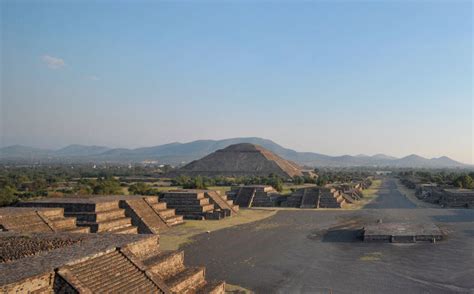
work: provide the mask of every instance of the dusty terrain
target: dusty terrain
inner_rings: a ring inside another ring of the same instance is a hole
[[[185,247],[186,260],[189,265],[206,265],[209,279],[225,279],[228,283],[241,286],[259,293],[474,293],[473,249],[474,245],[474,210],[420,208],[397,190],[395,179],[385,179],[381,187],[378,198],[361,210],[280,210],[274,215],[263,220],[197,235]],[[382,243],[363,243],[358,238],[359,230],[365,224],[375,222],[380,219],[384,222],[424,222],[437,224],[446,235],[445,240],[437,243],[398,244]]]

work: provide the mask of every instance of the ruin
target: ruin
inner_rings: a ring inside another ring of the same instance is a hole
[[[171,208],[175,209],[176,214],[180,215],[187,219],[194,219],[201,220],[206,219],[217,220],[234,215],[239,212],[239,206],[234,204],[234,200],[229,200],[226,195],[221,195],[220,191],[188,189],[180,189],[176,190],[172,190],[165,192],[161,195],[161,199]]]
[[[36,207],[59,208],[63,209],[65,218],[75,218],[77,226],[87,228],[93,233],[139,234],[155,234],[162,230],[165,230],[175,225],[183,223],[183,217],[175,214],[174,209],[169,209],[165,203],[159,202],[157,196],[101,196],[99,197],[49,198],[28,202],[23,202],[18,205],[25,207]]]
[[[78,227],[76,224],[76,219],[71,217],[64,217],[64,210],[61,208],[31,208],[9,207],[0,208],[0,231],[23,232],[27,233],[32,232],[55,232],[78,233],[89,233],[89,227]]]
[[[220,281],[216,282],[207,282],[205,275],[205,267],[185,267],[183,251],[163,251],[159,249],[159,235],[107,234],[37,233],[25,235],[17,233],[5,232],[0,235],[0,251],[2,255],[0,262],[0,288],[2,293],[20,292],[25,293],[149,293],[225,293],[225,283]]]
[[[284,159],[264,148],[258,145],[243,143],[229,146],[208,155],[203,158],[192,162],[181,168],[170,176],[184,175],[195,176],[201,175],[202,176],[268,176],[271,174],[287,179],[297,176],[303,176],[302,168],[295,163]]]
[[[345,206],[348,202],[347,196],[343,193],[335,188],[319,187],[303,187],[305,188],[298,189],[289,196],[286,202],[282,203],[282,206],[290,207],[305,208],[340,208]]]
[[[436,225],[432,224],[392,223],[379,223],[367,225],[363,228],[363,238],[364,242],[380,242],[403,243],[432,242],[441,241],[443,237],[441,230]]]
[[[246,185],[244,186],[235,186],[231,188],[231,190],[226,193],[228,197],[241,207],[272,207],[277,206],[281,200],[281,196],[272,186],[264,185]]]
[[[449,207],[453,208],[457,207],[462,208],[469,208],[474,206],[474,190],[470,189],[443,188],[437,185],[433,184],[421,184],[416,186],[416,195],[419,199],[430,203],[437,204],[443,207]]]

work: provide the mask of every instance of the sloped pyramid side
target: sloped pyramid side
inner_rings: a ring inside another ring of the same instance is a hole
[[[245,143],[232,145],[208,155],[201,159],[192,162],[180,169],[177,174],[194,175],[208,176],[215,176],[219,175],[228,176],[267,176],[272,173],[285,178],[292,177],[298,175],[302,175],[300,167],[296,164],[288,161],[276,155],[260,146]]]

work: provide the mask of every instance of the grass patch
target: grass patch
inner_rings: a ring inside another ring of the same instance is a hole
[[[369,188],[362,191],[363,197],[361,200],[348,206],[348,209],[360,209],[362,208],[371,202],[378,197],[378,192],[379,192],[382,181],[381,179],[377,179],[372,181],[372,185]]]
[[[236,285],[226,284],[225,291],[226,294],[253,294],[254,292],[250,290]]]
[[[274,215],[278,211],[274,210],[241,209],[237,215],[221,220],[206,220],[202,221],[196,220],[186,220],[184,224],[180,225],[160,234],[160,248],[163,250],[176,250],[183,246],[192,242],[191,237],[204,233],[211,233],[218,230],[243,224],[246,224],[264,219]]]

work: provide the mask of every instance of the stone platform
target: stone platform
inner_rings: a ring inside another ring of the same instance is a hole
[[[427,223],[421,224],[399,223],[378,223],[368,225],[363,228],[363,238],[364,242],[382,242],[401,243],[434,242],[443,240],[443,235],[440,229],[436,225]]]
[[[224,293],[225,282],[208,282],[205,277],[205,267],[188,267],[184,265],[184,253],[180,251],[163,251],[159,249],[159,237],[155,235],[109,234],[32,233],[24,234],[5,232],[0,234],[0,252],[3,258],[0,262],[0,293],[137,293]]]
[[[175,210],[167,208],[166,203],[159,202],[157,196],[131,196],[112,195],[108,196],[84,196],[61,198],[49,198],[28,202],[22,202],[17,205],[24,207],[36,207],[60,208],[64,209],[64,216],[69,217],[74,217],[78,226],[89,228],[92,233],[141,234],[154,234],[167,229],[175,225],[183,223],[183,217],[175,215]]]

